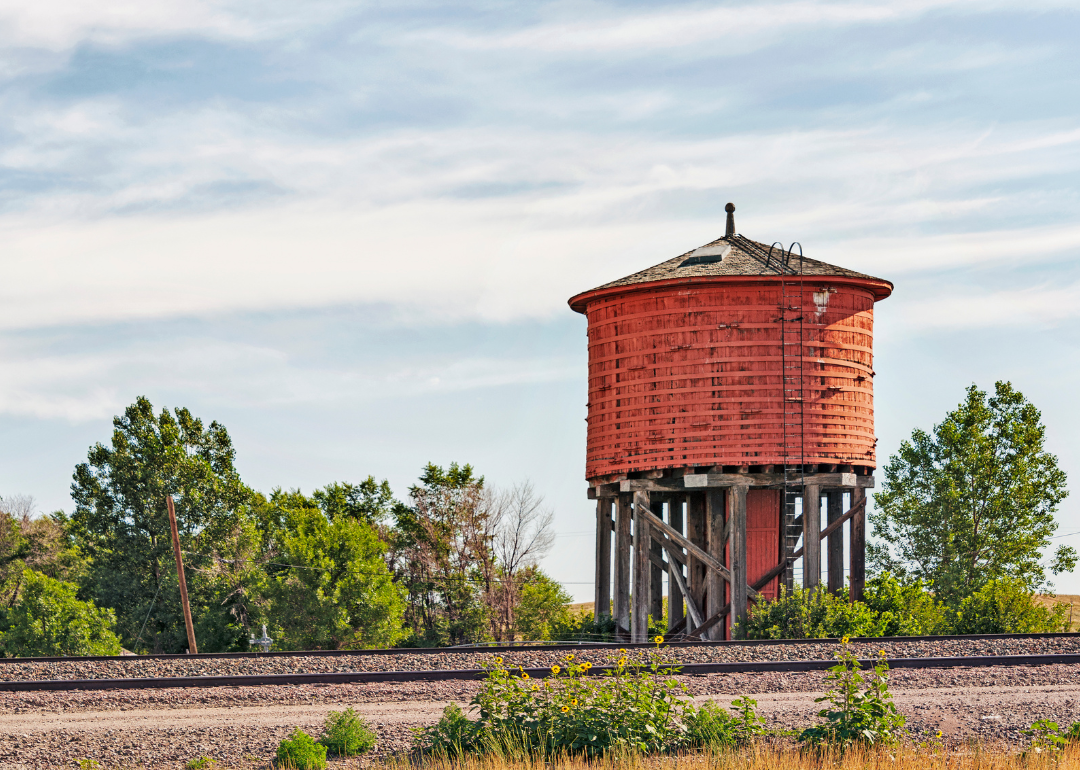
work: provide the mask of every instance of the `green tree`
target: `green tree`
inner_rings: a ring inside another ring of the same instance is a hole
[[[529,567],[522,570],[517,577],[520,600],[513,613],[517,632],[523,640],[539,640],[548,641],[556,638],[559,632],[569,626],[572,620],[568,605],[572,600],[572,596],[564,589],[560,583],[552,579],[537,567]]]
[[[46,516],[34,516],[33,497],[14,496],[4,499],[0,497],[0,616],[18,600],[23,583],[24,570],[35,570],[50,577],[69,582],[77,582],[85,572],[86,560],[65,532],[66,519],[62,511]]]
[[[918,428],[886,465],[884,486],[874,499],[877,510],[870,518],[878,542],[869,552],[877,567],[926,580],[937,598],[953,607],[996,577],[1015,577],[1031,592],[1046,586],[1046,576],[1039,557],[1057,528],[1053,513],[1067,494],[1065,474],[1058,466],[1056,457],[1045,451],[1045,431],[1039,411],[1007,382],[997,382],[993,397],[971,385],[963,402],[929,433]],[[1073,569],[1077,553],[1069,546],[1058,547],[1051,568],[1054,574]]]
[[[111,631],[116,618],[112,611],[78,599],[77,586],[54,579],[35,571],[27,569],[22,574],[22,589],[18,600],[8,614],[8,627],[1,637],[5,654],[16,657],[95,655],[118,655],[121,651],[120,639]]]
[[[283,510],[284,528],[276,535],[275,554],[267,563],[270,580],[271,607],[269,615],[281,648],[290,649],[345,649],[390,646],[401,638],[404,599],[384,560],[386,546],[373,527],[361,517],[339,516],[331,519],[311,500],[296,492],[285,493],[277,491],[270,502]]]
[[[391,536],[393,551],[391,558],[396,578],[408,590],[408,607],[405,618],[412,635],[412,644],[441,645],[480,641],[489,637],[487,610],[483,601],[484,588],[493,582],[496,568],[490,512],[484,493],[484,477],[475,476],[471,466],[452,463],[447,470],[430,463],[426,466],[418,484],[410,488],[410,505],[397,507],[394,512],[395,526]]]
[[[333,483],[313,493],[313,499],[326,516],[332,519],[344,516],[361,521],[373,526],[381,524],[391,516],[396,507],[400,505],[395,499],[387,481],[377,482],[373,476],[369,476],[359,484],[343,483]]]
[[[71,492],[77,506],[66,527],[83,552],[92,555],[82,590],[83,597],[116,611],[119,632],[126,646],[158,652],[182,652],[187,646],[166,507],[166,495],[175,495],[178,526],[187,569],[196,590],[189,591],[193,614],[202,628],[216,630],[211,642],[199,644],[203,651],[246,648],[248,628],[243,623],[251,614],[252,597],[242,582],[227,582],[237,577],[237,569],[220,569],[221,565],[250,560],[248,521],[255,496],[241,481],[234,467],[235,452],[225,427],[214,421],[207,427],[186,409],[162,410],[158,416],[147,398],[141,397],[115,419],[111,445],[96,444],[88,452],[88,462],[76,466]],[[207,579],[215,572],[224,581],[207,592],[198,575],[203,570]]]

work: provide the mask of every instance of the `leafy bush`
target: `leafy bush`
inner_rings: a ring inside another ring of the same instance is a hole
[[[892,745],[897,743],[906,720],[893,703],[887,685],[888,665],[882,650],[867,683],[861,672],[861,665],[849,649],[846,637],[836,655],[838,664],[830,668],[825,680],[837,683],[835,687],[814,702],[828,701],[832,707],[820,710],[817,715],[826,720],[824,724],[804,730],[799,736],[799,740],[813,745],[833,745],[843,749],[853,744],[874,745]]]
[[[889,572],[882,572],[866,582],[864,602],[869,609],[878,615],[879,621],[877,627],[882,636],[912,636],[950,633],[948,614],[945,607],[934,598],[923,580],[902,582]]]
[[[613,618],[607,615],[603,616],[597,621],[592,613],[586,610],[575,611],[568,611],[566,617],[552,624],[551,629],[551,639],[557,641],[585,641],[612,642],[615,638],[616,624]]]
[[[686,726],[685,747],[692,748],[722,749],[745,745],[765,731],[763,720],[756,713],[757,701],[744,697],[733,700],[731,708],[735,713],[729,713],[713,702],[706,702],[699,709],[687,704],[683,717]]]
[[[962,601],[957,611],[954,623],[955,634],[1035,633],[1066,631],[1068,625],[1066,604],[1058,603],[1051,609],[1037,603],[1023,581],[1013,578],[1001,578],[987,582],[985,586]]]
[[[39,656],[116,655],[122,650],[119,639],[112,630],[115,620],[113,611],[78,599],[76,585],[51,578],[39,572],[27,569],[22,572],[23,586],[18,600],[8,613],[8,630],[1,636],[5,654],[16,657]]]
[[[457,757],[463,754],[478,751],[481,745],[482,725],[468,718],[457,703],[451,703],[444,708],[443,715],[436,724],[428,728],[417,728],[414,732],[414,742],[416,747],[424,752],[449,757]]]
[[[573,617],[584,613],[573,613],[567,605],[572,601],[572,597],[561,584],[550,577],[537,567],[531,567],[522,570],[518,578],[520,582],[520,599],[513,611],[513,621],[516,632],[523,640],[544,641],[560,638],[560,629],[580,621],[580,617]]]
[[[1045,719],[1035,721],[1029,730],[1022,731],[1024,735],[1030,738],[1030,749],[1037,753],[1045,751],[1056,752],[1063,750],[1069,744],[1080,742],[1080,722],[1074,722],[1069,729],[1063,732],[1057,722]]]
[[[448,707],[438,725],[417,732],[416,745],[420,750],[456,756],[464,752],[517,751],[547,755],[567,753],[595,756],[614,750],[664,751],[711,742],[738,741],[758,730],[759,723],[750,700],[729,722],[710,708],[695,709],[681,697],[685,690],[672,676],[677,671],[655,651],[644,662],[631,661],[623,649],[610,670],[600,677],[588,676],[591,663],[575,663],[572,653],[551,669],[552,675],[543,681],[534,681],[523,671],[516,675],[505,668],[497,657],[472,705],[478,710],[478,720],[471,721],[456,707]]]
[[[298,728],[293,731],[290,737],[279,744],[276,755],[276,760],[278,765],[289,770],[323,770],[326,766],[326,759],[327,747],[316,742],[308,735]]]
[[[348,708],[343,712],[331,711],[325,720],[323,736],[318,741],[330,752],[339,756],[351,756],[367,752],[374,748],[376,741],[376,735],[367,723],[357,715],[353,708]]]
[[[847,636],[881,636],[884,623],[877,614],[861,602],[849,602],[846,596],[833,595],[824,590],[808,591],[798,587],[790,593],[782,590],[778,599],[758,603],[750,609],[747,621],[740,632],[747,639],[837,638]]]
[[[201,756],[201,757],[188,761],[185,765],[185,770],[215,770],[219,767],[217,761],[207,756]]]

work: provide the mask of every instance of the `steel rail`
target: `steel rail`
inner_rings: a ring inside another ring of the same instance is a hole
[[[0,669],[5,664],[29,664],[53,662],[95,662],[114,661],[129,662],[145,660],[193,660],[265,658],[413,655],[424,655],[454,653],[576,651],[631,649],[644,649],[656,647],[654,643],[627,643],[576,642],[572,643],[455,646],[435,648],[387,648],[375,649],[200,653],[195,655],[183,654],[122,655],[112,656],[59,656],[11,658],[0,657]],[[1056,633],[1042,633],[877,637],[850,637],[851,643],[869,643],[874,645],[928,641],[1003,640],[1063,639],[1080,638],[1080,632],[1060,632]],[[673,641],[664,643],[664,648],[700,647],[719,648],[727,647],[826,644],[839,644],[839,638],[801,639],[724,640],[716,641]]]
[[[359,672],[336,672],[248,675],[192,676],[65,680],[28,680],[0,681],[0,692],[189,688],[318,684],[397,683],[425,681],[477,680],[485,677],[488,672],[483,669]],[[1080,664],[1080,654],[1037,654],[1031,655],[923,657],[921,658],[887,658],[890,669],[914,669],[1004,666],[1010,667],[1061,664]],[[788,661],[728,662],[696,664],[672,664],[673,672],[683,675],[821,671],[836,665],[836,660],[796,660]],[[553,674],[549,668],[529,667],[521,670],[532,678],[542,679]],[[609,666],[593,666],[588,675],[598,675],[613,669]],[[860,662],[866,668],[872,667],[878,659],[864,659]]]

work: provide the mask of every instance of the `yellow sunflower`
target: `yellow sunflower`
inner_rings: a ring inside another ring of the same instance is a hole
[[[654,638],[653,642],[659,645],[664,641],[664,637],[661,635],[659,635]]]
[[[552,666],[550,670],[554,674],[558,674],[561,670],[560,666],[556,664]]]
[[[569,707],[565,706],[564,705],[561,709],[562,713],[566,713],[570,710]]]
[[[578,703],[578,699],[575,698],[571,700],[571,706],[576,706]]]

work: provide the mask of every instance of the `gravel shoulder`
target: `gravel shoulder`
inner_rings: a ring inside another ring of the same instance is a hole
[[[96,758],[106,768],[180,768],[189,760],[207,755],[232,768],[265,768],[277,744],[296,726],[316,735],[327,712],[352,706],[369,720],[380,736],[379,755],[408,749],[413,728],[433,723],[448,702],[466,703],[479,687],[475,681],[437,682],[138,690],[82,691],[51,693],[0,693],[0,768],[72,767],[78,758]],[[1023,741],[1020,731],[1041,717],[1064,723],[1080,720],[1080,666],[1054,666],[966,668],[894,671],[890,681],[897,706],[907,715],[915,740],[925,740],[941,730],[948,742],[959,743],[971,738],[1017,745]],[[770,728],[797,729],[813,723],[823,682],[822,672],[786,673],[772,672],[756,674],[724,674],[681,678],[695,700],[714,700],[725,705],[739,695],[751,695]],[[337,768],[364,765],[371,760],[334,762]]]

